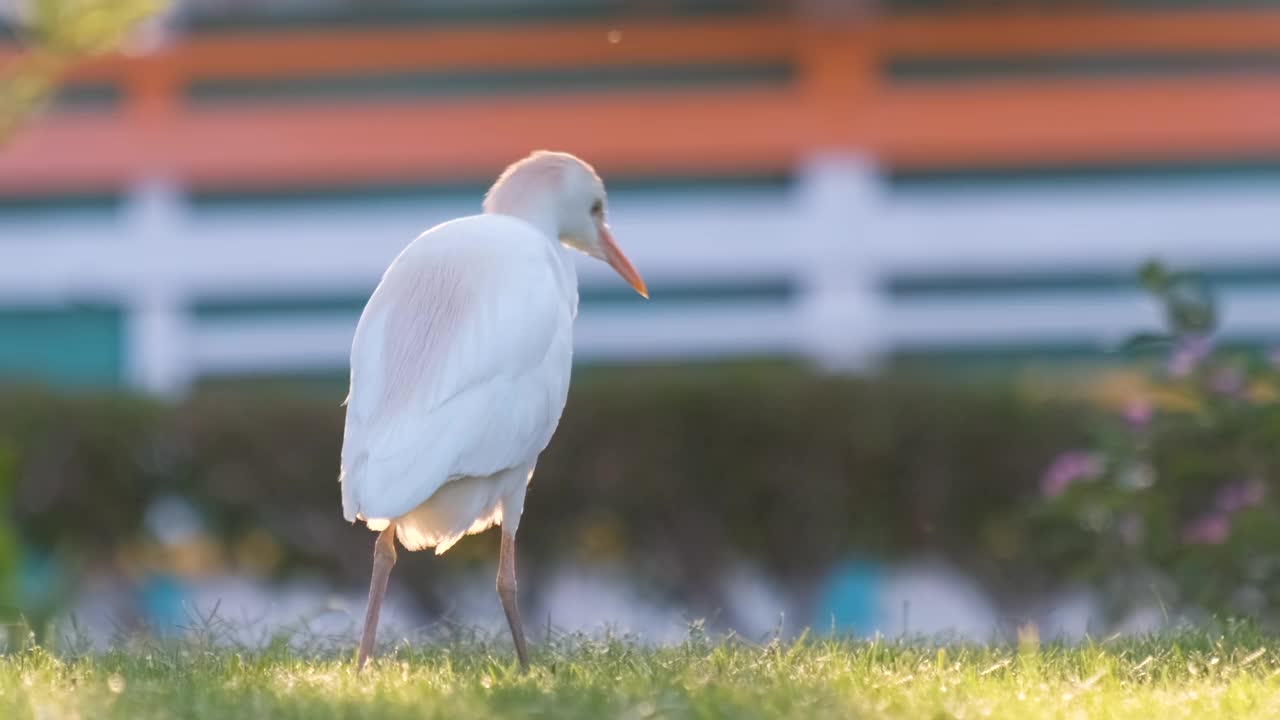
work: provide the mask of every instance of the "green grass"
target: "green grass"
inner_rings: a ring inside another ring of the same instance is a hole
[[[1228,628],[1224,633],[1187,632],[1143,639],[1113,639],[1073,645],[974,646],[912,642],[806,639],[788,643],[713,642],[695,634],[683,645],[655,650],[624,639],[565,638],[538,645],[530,674],[517,673],[506,643],[465,640],[392,648],[358,676],[346,652],[288,648],[284,642],[260,651],[226,649],[193,641],[167,645],[135,643],[105,654],[55,654],[37,647],[0,657],[0,718],[380,718],[480,718],[503,717],[578,718],[905,718],[928,720],[976,718],[1126,718],[1280,718],[1280,654],[1270,638],[1246,629]]]

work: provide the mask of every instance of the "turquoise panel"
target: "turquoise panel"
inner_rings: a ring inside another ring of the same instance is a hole
[[[893,278],[885,284],[890,295],[897,299],[971,297],[1003,297],[1014,301],[1033,298],[1038,294],[1072,292],[1092,297],[1113,296],[1118,293],[1137,293],[1140,289],[1136,271],[1125,273],[973,273],[958,275],[939,274]],[[1197,273],[1217,292],[1233,289],[1280,288],[1280,267],[1260,264],[1253,267],[1218,268]],[[1280,243],[1280,231],[1276,239]]]
[[[581,307],[631,303],[638,311],[675,304],[695,307],[699,304],[711,302],[769,301],[786,302],[797,290],[788,279],[780,277],[749,282],[662,283],[656,282],[649,285],[651,301],[644,302],[620,279],[583,287],[579,293]],[[321,296],[207,298],[194,303],[191,309],[196,319],[212,321],[232,321],[265,317],[280,318],[290,317],[299,318],[340,315],[359,315],[369,297],[362,295],[345,297]]]
[[[888,168],[887,179],[894,191],[920,191],[982,188],[986,189],[1044,187],[1106,183],[1113,186],[1149,187],[1153,185],[1206,187],[1215,182],[1280,182],[1280,156],[1256,157],[1248,159],[1232,159],[1189,163],[1171,162],[1143,164],[1114,163],[1105,165],[1085,163],[1069,166],[976,167],[940,170],[903,170]]]
[[[1223,54],[1101,53],[1097,54],[1066,54],[1048,57],[1034,56],[975,57],[908,57],[890,58],[883,71],[894,82],[933,83],[1002,79],[1192,75],[1214,75],[1280,73],[1280,52],[1235,52]]]
[[[58,385],[93,386],[118,386],[123,379],[123,315],[118,309],[98,306],[78,306],[51,308],[36,307],[0,309],[0,380],[11,382],[40,382]]]
[[[90,218],[106,222],[115,222],[123,203],[122,197],[117,194],[85,194],[64,193],[52,195],[0,195],[0,222],[11,219],[20,220],[40,220],[56,216],[61,220],[72,218]],[[0,244],[9,237],[0,230]]]
[[[338,207],[365,208],[383,203],[459,201],[473,204],[477,208],[494,178],[474,178],[471,182],[449,183],[410,183],[350,185],[327,187],[256,189],[252,190],[195,188],[189,198],[195,212],[208,211],[254,209],[305,209],[322,206],[329,210]],[[729,193],[741,198],[748,194],[771,197],[790,188],[792,180],[787,174],[778,173],[765,175],[671,176],[609,176],[608,187],[611,197],[650,197],[677,194],[682,198]],[[0,212],[4,206],[0,198]]]
[[[783,61],[773,62],[645,67],[527,69],[495,71],[459,71],[311,77],[263,80],[227,79],[199,80],[187,88],[187,95],[194,103],[225,102],[389,99],[394,98],[440,98],[474,96],[508,96],[653,88],[698,88],[760,86],[786,86],[794,74],[793,66]]]
[[[188,28],[197,32],[268,30],[281,27],[317,26],[351,28],[419,23],[425,27],[457,24],[613,21],[688,17],[727,17],[778,12],[777,0],[666,0],[656,3],[638,3],[631,0],[534,0],[500,3],[453,0],[449,1],[401,0],[394,2],[348,2],[296,3],[289,9],[267,7],[257,12],[255,3],[241,3],[220,13],[193,10],[186,18]]]

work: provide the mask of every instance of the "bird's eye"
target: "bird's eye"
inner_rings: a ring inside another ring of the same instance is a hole
[[[593,216],[600,216],[603,212],[603,203],[601,199],[596,199],[593,203],[591,207],[590,212]]]

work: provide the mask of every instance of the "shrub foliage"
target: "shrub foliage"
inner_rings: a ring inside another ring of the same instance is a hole
[[[522,569],[560,562],[625,561],[637,579],[712,613],[723,606],[714,577],[740,559],[753,562],[803,596],[834,562],[853,552],[891,557],[924,550],[941,552],[998,586],[1016,567],[1035,568],[1034,550],[1016,535],[1018,507],[1038,500],[1038,472],[1060,448],[1085,440],[1086,413],[1074,407],[1025,399],[1008,389],[933,385],[905,380],[856,381],[782,370],[614,371],[577,382],[557,436],[538,467],[519,534]],[[172,406],[126,395],[63,395],[18,389],[0,400],[0,436],[14,451],[13,511],[26,547],[55,554],[72,577],[85,567],[106,564],[133,575],[154,571],[201,572],[226,567],[264,573],[319,572],[354,583],[366,582],[373,535],[342,520],[336,477],[343,415],[338,402],[268,392],[208,391]],[[428,609],[436,606],[435,586],[454,569],[494,562],[496,543],[492,534],[465,540],[424,572],[402,572],[396,582],[411,584]],[[195,509],[202,532],[164,544],[147,519],[166,498]],[[536,592],[541,573],[524,571],[527,591]]]
[[[1137,344],[1165,347],[1167,355],[1148,368],[1146,387],[1125,412],[1095,426],[1091,443],[1060,455],[1043,477],[1043,490],[1049,501],[1026,517],[1026,527],[1051,540],[1041,544],[1048,563],[1108,588],[1114,611],[1121,613],[1137,605],[1158,603],[1184,611],[1273,616],[1280,599],[1280,503],[1275,491],[1280,465],[1280,358],[1219,345],[1215,335],[1218,311],[1208,285],[1196,275],[1174,272],[1152,263],[1140,274],[1143,283],[1165,310],[1167,332],[1138,338]]]

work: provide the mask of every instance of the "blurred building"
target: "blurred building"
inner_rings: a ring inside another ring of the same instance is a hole
[[[509,162],[538,147],[574,151],[597,165],[612,188],[612,223],[652,289],[652,302],[638,302],[602,268],[584,263],[579,355],[588,362],[768,356],[804,358],[829,367],[861,369],[897,361],[1094,355],[1159,317],[1131,283],[1132,272],[1150,256],[1207,269],[1223,289],[1228,334],[1245,341],[1267,340],[1280,332],[1280,20],[1278,2],[835,2],[767,0],[275,0],[189,0],[167,16],[168,41],[89,64],[71,78],[53,107],[0,149],[0,375],[13,379],[176,392],[208,379],[262,376],[342,376],[357,313],[388,261],[419,232],[440,220],[477,211],[484,187]]]

